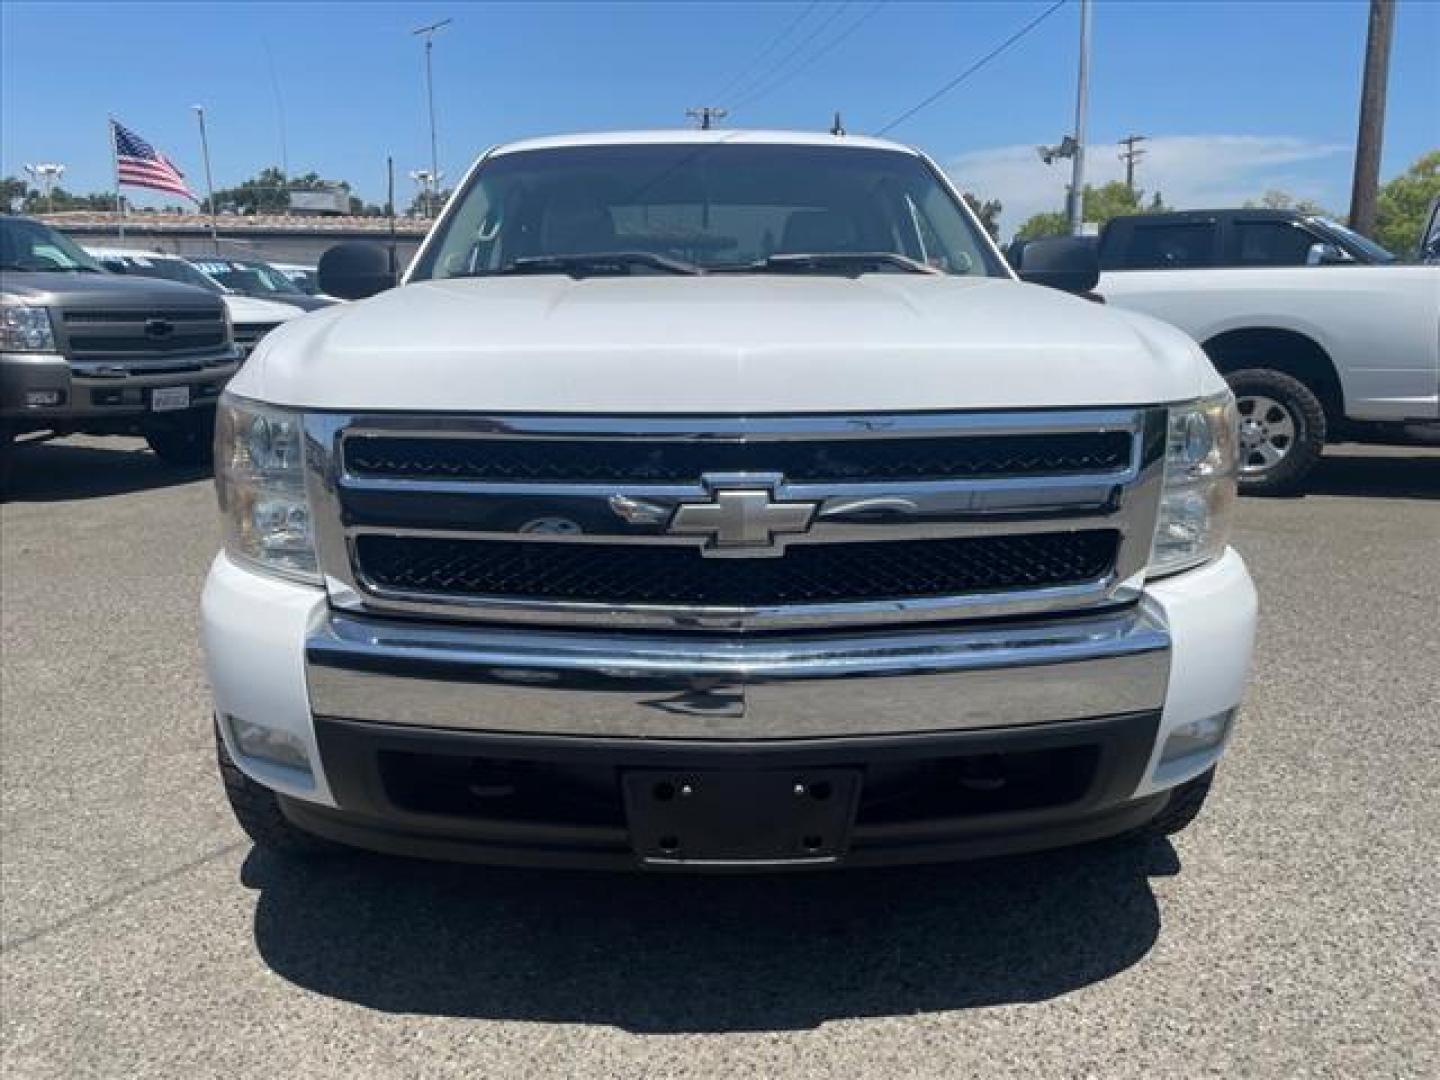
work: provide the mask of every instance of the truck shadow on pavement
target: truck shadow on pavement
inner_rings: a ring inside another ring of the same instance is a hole
[[[1113,844],[980,863],[833,874],[756,877],[692,877],[505,870],[360,857],[308,868],[253,850],[241,870],[244,884],[259,891],[254,928],[259,954],[278,975],[305,989],[387,1012],[489,1019],[603,1024],[645,1034],[809,1029],[831,1019],[890,1016],[1045,1000],[1105,979],[1141,960],[1157,938],[1161,918],[1148,878],[1176,874],[1179,860],[1169,842]]]
[[[1440,499],[1440,452],[1418,450],[1412,455],[1366,455],[1362,452],[1341,455],[1329,454],[1321,458],[1306,483],[1306,494],[1351,497]]]
[[[152,490],[207,479],[214,474],[210,467],[176,467],[165,463],[135,439],[115,440],[113,445],[62,441],[22,442],[14,446],[5,498],[7,502],[47,502],[85,499]]]

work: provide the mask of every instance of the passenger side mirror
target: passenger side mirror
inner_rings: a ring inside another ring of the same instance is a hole
[[[366,242],[347,242],[329,248],[321,257],[318,267],[318,279],[321,292],[347,300],[363,299],[396,286],[396,275],[389,250],[378,244]]]
[[[1307,251],[1306,266],[1337,265],[1352,262],[1352,258],[1336,245],[1332,243],[1318,242],[1311,245]]]
[[[128,274],[128,268],[123,261],[114,259],[100,259],[101,265],[106,271],[117,274]]]
[[[1100,273],[1096,240],[1092,237],[1056,237],[1029,241],[1019,253],[1018,274],[1023,281],[1078,294],[1090,293],[1098,283]]]

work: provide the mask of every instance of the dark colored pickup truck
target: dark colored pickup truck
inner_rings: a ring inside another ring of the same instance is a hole
[[[1221,209],[1120,216],[1107,222],[1098,244],[1102,271],[1369,264],[1395,263],[1396,257],[1378,244],[1326,217],[1289,210],[1251,209]]]
[[[153,451],[170,463],[192,465],[209,462],[216,400],[241,361],[221,296],[191,286],[107,273],[72,241],[37,221],[0,215],[0,456],[0,471],[8,466],[14,438],[34,432],[144,435]]]

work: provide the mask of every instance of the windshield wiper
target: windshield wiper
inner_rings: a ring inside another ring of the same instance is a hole
[[[563,273],[575,277],[617,273],[637,265],[674,274],[695,275],[703,273],[701,268],[691,263],[648,252],[607,252],[594,254],[542,255],[517,258],[494,271],[478,271],[469,276],[537,274]]]
[[[774,272],[783,273],[840,272],[853,276],[882,269],[931,275],[938,274],[938,270],[900,254],[887,252],[832,252],[825,253],[775,254],[754,263],[712,267],[712,272]]]

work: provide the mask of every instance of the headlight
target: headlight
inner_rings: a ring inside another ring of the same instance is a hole
[[[1223,551],[1229,536],[1236,496],[1238,421],[1233,394],[1228,392],[1170,408],[1163,490],[1148,572],[1153,577],[1181,570],[1213,559]]]
[[[215,459],[217,492],[224,522],[226,549],[233,559],[260,570],[309,583],[320,583],[305,485],[302,413],[224,395],[217,410]]]
[[[51,318],[48,308],[6,303],[0,306],[0,350],[14,352],[57,352]]]

